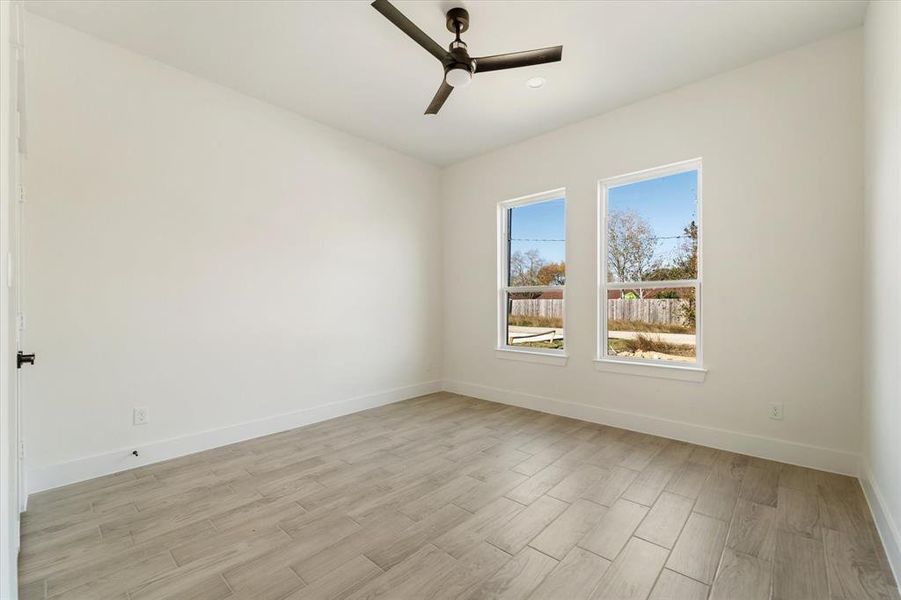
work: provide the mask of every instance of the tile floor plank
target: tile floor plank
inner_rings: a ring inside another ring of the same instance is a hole
[[[373,579],[383,574],[381,569],[363,556],[358,556],[342,565],[340,570],[333,571],[315,582],[299,589],[288,596],[284,600],[340,600],[350,595]]]
[[[477,512],[470,518],[450,530],[436,539],[433,543],[456,558],[460,558],[477,545],[504,527],[509,521],[526,508],[517,502],[502,497]]]
[[[635,532],[636,536],[645,540],[670,549],[672,548],[691,512],[694,503],[690,498],[667,492],[663,492]]]
[[[799,534],[808,537],[820,537],[819,524],[819,506],[816,494],[803,491],[788,487],[779,487],[777,494],[777,527],[781,530]]]
[[[591,600],[643,600],[647,598],[656,582],[666,560],[667,550],[638,538],[631,538],[622,552],[606,571],[591,596]]]
[[[711,583],[715,574],[724,545],[728,527],[726,523],[698,513],[692,513],[674,547],[667,563],[667,567],[682,574],[707,584]]]
[[[626,544],[647,513],[649,508],[621,498],[603,515],[595,527],[579,542],[579,546],[610,560],[614,560]]]
[[[605,478],[609,471],[591,464],[582,464],[574,469],[574,470],[556,485],[547,492],[548,496],[570,503],[579,498],[583,492],[599,481]]]
[[[775,565],[772,600],[785,600],[801,598],[828,598],[829,594],[823,545],[821,541],[788,532],[778,531],[775,554]]]
[[[711,591],[710,600],[734,600],[739,597],[745,600],[769,600],[771,591],[772,579],[772,565],[769,561],[761,560],[752,556],[741,554],[727,548],[723,554],[722,561]]]
[[[824,528],[823,533],[827,577],[832,598],[859,599],[898,598],[897,591],[882,569],[877,555],[872,549],[861,546],[854,537],[846,533]]]
[[[607,507],[585,500],[579,499],[571,505],[536,537],[530,542],[530,546],[558,560],[562,560],[569,552],[599,521],[607,511]]]
[[[612,506],[614,503],[632,483],[638,475],[638,472],[622,467],[616,466],[609,471],[605,478],[597,482],[582,493],[582,497],[605,506]]]
[[[471,597],[481,599],[505,599],[516,600],[528,597],[557,565],[558,561],[530,547],[526,547],[473,593]]]
[[[748,501],[743,499],[739,499],[734,514],[726,545],[733,550],[768,561],[772,561],[775,548],[777,517],[777,509],[772,507]]]
[[[487,541],[512,555],[516,555],[534,538],[568,508],[568,504],[549,496],[543,496],[514,517],[501,529],[489,537]]]
[[[650,600],[706,600],[708,596],[708,586],[668,569],[664,569],[660,575],[650,596]]]
[[[558,600],[562,598],[588,598],[597,586],[611,562],[593,553],[578,547],[571,550],[533,593],[529,600]]]

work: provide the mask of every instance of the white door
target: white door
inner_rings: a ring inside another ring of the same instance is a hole
[[[14,45],[15,58],[13,79],[15,115],[15,145],[11,154],[14,161],[14,183],[16,187],[15,206],[15,219],[11,238],[14,264],[14,273],[12,294],[15,311],[16,352],[16,388],[13,400],[16,419],[16,437],[18,444],[16,467],[16,476],[18,492],[18,507],[20,512],[25,510],[27,498],[24,465],[24,444],[22,420],[23,392],[27,374],[23,369],[34,364],[34,354],[30,353],[26,347],[26,323],[23,299],[24,283],[24,268],[23,241],[26,195],[23,183],[24,175],[24,161],[26,154],[26,114],[24,36],[24,5],[18,1],[13,7]]]
[[[23,341],[21,310],[21,283],[19,277],[21,262],[21,213],[23,193],[21,187],[22,159],[24,151],[24,73],[23,69],[24,9],[21,2],[0,2],[0,248],[0,380],[0,506],[2,517],[0,524],[0,598],[13,598],[16,594],[16,564],[19,536],[19,513],[23,509],[26,496],[23,478],[21,436],[21,369],[17,368],[17,353]]]

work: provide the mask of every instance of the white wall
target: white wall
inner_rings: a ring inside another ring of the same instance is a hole
[[[29,67],[30,155],[27,162],[26,273],[27,336],[38,358],[24,397],[30,491],[228,441],[431,390],[440,376],[440,240],[437,169],[128,52],[37,16],[29,16],[27,55]],[[133,407],[149,407],[150,424],[131,424]],[[266,421],[207,435],[195,435],[262,419]],[[140,460],[129,456],[133,447],[142,447]],[[349,400],[339,406],[302,411]]]
[[[862,198],[862,32],[855,30],[670,92],[448,168],[443,175],[445,375],[452,389],[496,400],[511,402],[812,466],[847,472],[855,471],[860,444]],[[599,179],[697,157],[703,157],[704,349],[708,378],[701,384],[598,372],[593,367],[596,324],[596,193]],[[570,358],[565,368],[496,359],[496,202],[559,187],[567,187],[567,341]],[[767,419],[769,402],[785,402],[785,421]]]
[[[901,137],[901,4],[894,2],[870,2],[865,25],[865,168],[866,180],[865,207],[865,279],[863,291],[868,303],[867,318],[864,329],[864,394],[863,481],[889,557],[897,577],[901,578],[901,436],[901,278]]]

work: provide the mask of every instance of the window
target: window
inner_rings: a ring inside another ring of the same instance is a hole
[[[565,265],[565,197],[563,189],[500,203],[498,211],[499,232],[498,307],[498,349],[563,356],[565,344],[564,315]]]
[[[600,218],[599,318],[598,355],[600,362],[611,361],[700,368],[702,363],[701,340],[701,249],[700,238],[701,164],[699,159],[602,181],[599,186]]]

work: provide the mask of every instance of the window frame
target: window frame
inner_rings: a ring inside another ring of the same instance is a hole
[[[507,313],[506,302],[508,293],[536,291],[560,291],[563,297],[563,327],[565,332],[567,323],[566,310],[566,285],[556,286],[509,286],[509,228],[508,211],[513,208],[555,200],[563,199],[564,223],[564,235],[567,229],[566,210],[567,199],[565,187],[561,187],[547,191],[498,202],[497,207],[497,242],[498,246],[497,257],[497,324],[496,357],[559,365],[564,365],[568,356],[565,336],[562,349],[517,347],[507,344]],[[565,238],[564,243],[564,262],[568,251],[568,246]]]
[[[598,370],[620,373],[627,373],[703,382],[705,372],[703,350],[703,301],[702,286],[704,253],[703,248],[704,229],[702,212],[703,190],[703,177],[701,157],[598,180],[598,200],[597,297],[596,312],[597,320],[595,364]],[[634,282],[607,282],[608,256],[607,236],[608,218],[608,197],[610,189],[690,171],[697,171],[697,197],[698,259],[696,279]],[[608,291],[613,290],[648,288],[661,289],[682,288],[691,287],[695,288],[696,316],[696,357],[693,363],[669,362],[661,360],[616,356],[608,354]]]

